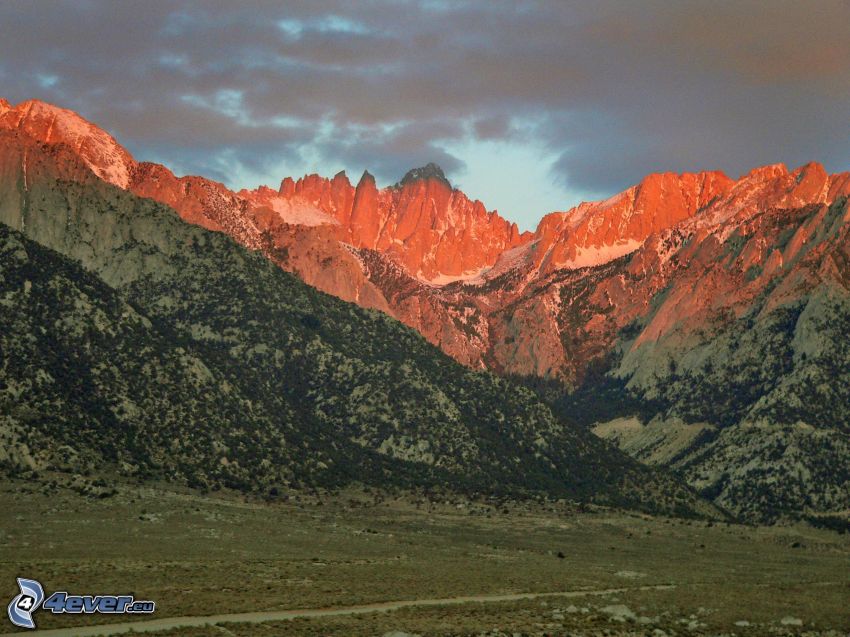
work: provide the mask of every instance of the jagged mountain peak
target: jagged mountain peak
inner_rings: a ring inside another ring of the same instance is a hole
[[[850,426],[846,410],[848,353],[842,338],[850,324],[848,232],[850,173],[830,175],[814,161],[790,171],[783,163],[760,167],[735,180],[718,171],[652,174],[615,196],[544,217],[535,234],[518,234],[516,227],[459,191],[441,186],[437,167],[417,169],[406,186],[378,189],[367,171],[356,188],[344,176],[283,179],[279,192],[265,188],[236,193],[203,177],[177,178],[161,165],[135,165],[128,191],[172,206],[184,220],[224,233],[316,287],[344,299],[389,313],[466,365],[519,376],[540,376],[579,387],[589,380],[613,384],[586,387],[613,417],[633,415],[630,409],[659,409],[661,397],[678,411],[663,408],[675,426],[702,423],[725,428],[714,447],[702,447],[704,435],[689,443],[704,459],[693,466],[724,476],[727,450],[741,448],[773,473],[754,478],[772,494],[785,470],[771,459],[774,451],[737,444],[756,439],[747,432],[753,418],[795,419],[813,426],[840,427],[843,441]],[[82,121],[40,104],[5,108],[0,102],[0,128],[6,160],[0,171],[15,185],[21,170],[28,188],[6,187],[0,213],[13,216],[2,222],[51,241],[63,236],[69,215],[57,215],[49,228],[34,215],[51,189],[42,182],[60,175],[66,183],[104,166],[92,152],[107,135],[82,138],[63,131],[64,123]],[[731,471],[729,485],[716,483],[725,504],[758,514],[760,505],[744,474]],[[811,493],[839,492],[840,498],[823,497],[815,507],[847,509],[846,482],[820,481]],[[199,254],[183,251],[186,241],[171,249],[191,267]],[[157,224],[136,226],[133,237],[158,236]],[[826,462],[838,462],[847,476],[844,442]],[[90,259],[91,241],[74,241],[75,254]],[[51,163],[78,166],[75,172],[45,169]],[[803,506],[786,490],[786,509]],[[605,412],[587,413],[587,424],[600,421]],[[48,153],[30,138],[57,144]],[[727,466],[750,466],[750,458],[740,457]],[[232,276],[216,259],[214,274]],[[608,377],[596,373],[601,364],[613,366]],[[705,488],[704,478],[691,471],[695,486]],[[74,205],[74,212],[90,214],[94,207]],[[811,467],[815,470],[823,458],[815,453]],[[801,448],[814,449],[813,444],[803,438]]]
[[[788,167],[783,163],[775,163],[756,167],[752,169],[744,175],[742,175],[741,180],[750,179],[756,179],[760,178],[764,179],[787,175],[788,173]]]
[[[828,180],[829,176],[823,165],[819,162],[811,161],[800,166],[790,173],[797,183],[798,184],[807,179],[813,180],[824,181]]]
[[[376,182],[375,178],[368,170],[364,170],[359,181],[359,185],[360,184],[370,183],[374,185]]]
[[[86,467],[193,482],[199,476],[216,477],[232,488],[266,493],[271,485],[343,486],[349,482],[429,489],[456,486],[469,492],[523,494],[548,491],[558,497],[592,498],[603,504],[667,506],[671,496],[685,507],[698,505],[692,492],[632,462],[585,431],[570,429],[531,393],[488,374],[478,374],[451,362],[402,325],[320,294],[241,247],[223,232],[208,232],[180,221],[170,208],[95,181],[82,184],[53,178],[52,163],[83,165],[68,145],[28,144],[25,135],[0,130],[0,194],[0,255],[0,293],[9,309],[0,314],[0,349],[10,360],[27,362],[5,370],[12,389],[28,387],[25,400],[5,397],[14,431],[12,439],[34,444],[46,468],[82,427],[105,444],[79,450]],[[22,153],[29,153],[31,191],[21,193]],[[240,334],[225,351],[217,344],[232,334]],[[237,449],[226,447],[235,439],[247,441]],[[133,409],[113,409],[117,399]],[[421,403],[429,409],[398,409]],[[189,190],[206,186],[192,180]]]
[[[764,165],[733,181],[720,171],[654,173],[606,200],[581,204],[567,211],[544,216],[535,233],[518,234],[517,227],[452,187],[441,168],[433,162],[411,170],[393,187],[379,190],[371,173],[365,170],[355,188],[343,170],[330,179],[314,174],[297,179],[283,179],[277,192],[231,193],[224,186],[203,180],[216,195],[204,195],[201,205],[183,190],[195,187],[185,180],[173,180],[159,170],[155,180],[140,173],[137,162],[111,136],[72,111],[33,99],[14,106],[0,101],[0,129],[22,130],[41,142],[66,144],[102,179],[145,196],[153,196],[176,207],[184,217],[213,229],[229,227],[234,234],[255,233],[254,221],[241,219],[240,207],[271,207],[290,225],[306,220],[306,225],[335,226],[338,241],[385,253],[415,277],[430,283],[471,280],[495,265],[503,252],[534,241],[525,262],[541,274],[560,269],[602,264],[632,251],[648,237],[694,217],[700,225],[722,223],[733,215],[741,219],[765,207],[784,207],[827,202],[850,190],[849,175],[829,176],[821,165],[813,161],[790,172],[784,164]],[[414,185],[421,182],[440,186],[423,189]],[[311,214],[290,214],[293,207]],[[261,224],[276,222],[272,215]]]
[[[416,181],[434,179],[440,181],[451,189],[451,184],[447,178],[439,165],[433,162],[430,162],[424,166],[412,169],[408,171],[396,186],[404,186]]]

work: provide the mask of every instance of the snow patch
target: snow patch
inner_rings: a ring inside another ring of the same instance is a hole
[[[588,267],[592,267],[604,264],[635,251],[644,243],[634,239],[630,239],[625,241],[619,241],[611,245],[607,245],[596,247],[588,247],[578,248],[574,259],[558,265],[560,267],[571,269],[578,269]]]
[[[500,254],[496,262],[487,273],[486,279],[492,279],[509,271],[520,268],[528,262],[539,239],[508,250]]]
[[[458,275],[440,274],[430,279],[424,278],[420,270],[417,276],[419,280],[431,286],[438,287],[444,286],[452,283],[461,281],[471,284],[482,284],[484,281],[484,275],[492,268],[489,266],[485,266],[477,269],[466,271]]]
[[[268,206],[278,214],[282,221],[291,225],[311,226],[332,225],[339,225],[339,221],[322,210],[299,197],[289,198],[277,196],[275,197],[263,198],[259,204]]]
[[[582,202],[578,205],[565,212],[551,214],[559,214],[562,223],[566,222],[567,227],[574,230],[587,221],[596,227],[604,222],[604,217],[600,214],[616,206],[623,206],[626,213],[627,204],[635,200],[636,187],[632,186],[624,191],[617,193],[602,201]]]
[[[499,255],[495,264],[491,266],[486,265],[476,269],[466,271],[457,275],[441,274],[428,280],[420,271],[415,278],[428,285],[438,287],[461,281],[468,285],[481,285],[509,271],[519,269],[527,263],[538,241],[534,241],[507,250]]]

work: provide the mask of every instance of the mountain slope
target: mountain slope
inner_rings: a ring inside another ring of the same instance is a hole
[[[685,511],[700,506],[691,494],[659,471],[648,470],[586,432],[565,427],[534,394],[486,373],[465,369],[427,344],[419,335],[381,313],[366,311],[320,293],[224,235],[186,224],[170,209],[107,184],[85,169],[66,145],[40,144],[19,132],[0,134],[0,221],[38,243],[7,229],[2,235],[10,258],[3,260],[3,299],[16,312],[4,314],[3,359],[28,360],[30,365],[4,372],[6,426],[40,466],[61,464],[62,454],[88,458],[85,464],[127,473],[261,490],[273,485],[342,484],[350,481],[516,494],[539,492],[643,507]],[[7,456],[27,457],[7,436]],[[74,328],[69,336],[53,331],[64,319]]]
[[[736,215],[751,215],[762,209],[831,202],[850,191],[850,174],[829,175],[815,163],[790,172],[781,165],[762,167],[735,181],[718,172],[651,175],[633,187],[602,202],[585,203],[568,211],[546,214],[534,233],[525,233],[451,187],[439,167],[432,165],[410,171],[397,185],[379,190],[367,172],[355,188],[343,172],[328,180],[313,174],[298,180],[284,179],[278,191],[265,187],[237,193],[202,177],[175,177],[165,166],[136,162],[108,134],[69,111],[39,102],[27,102],[0,112],[0,129],[21,130],[41,141],[66,143],[100,176],[128,172],[127,182],[112,180],[115,184],[173,207],[186,221],[226,233],[322,291],[395,316],[463,364],[510,373],[561,377],[571,383],[569,356],[560,345],[549,310],[558,303],[546,295],[550,275],[608,264],[616,258],[634,252],[649,239],[685,222],[715,227]],[[532,299],[538,307],[515,323],[508,308]],[[78,132],[92,129],[92,141],[83,143]],[[500,341],[506,339],[515,346],[504,348]],[[94,153],[88,149],[102,147],[109,151]]]
[[[111,162],[130,166],[127,190],[172,205],[185,220],[225,234],[319,289],[396,317],[462,364],[518,378],[542,391],[564,417],[612,438],[641,460],[669,465],[716,502],[757,520],[847,509],[847,375],[850,359],[842,339],[848,297],[847,262],[849,173],[830,175],[816,162],[789,171],[784,165],[763,166],[735,180],[717,172],[651,175],[615,197],[544,216],[534,233],[519,234],[512,225],[452,188],[436,165],[410,171],[397,185],[379,190],[367,172],[355,188],[343,172],[328,180],[312,174],[297,181],[285,178],[279,188],[237,192],[200,177],[176,177],[162,165],[127,163],[119,152],[90,153],[77,136],[59,134],[91,126],[72,113],[44,105],[34,108],[0,107],[0,124],[12,132],[65,143],[71,160],[57,162],[49,169],[64,180],[85,181],[90,166],[99,176],[115,173]],[[44,222],[30,213],[22,206],[21,229]],[[75,240],[67,247],[85,261],[89,248]],[[23,174],[18,190],[28,189],[26,153]]]
[[[645,461],[671,465],[712,499],[754,519],[769,520],[809,513],[846,510],[850,504],[850,353],[843,335],[850,324],[850,209],[844,196],[832,204],[792,209],[772,209],[721,225],[709,232],[684,227],[610,266],[606,272],[592,271],[593,291],[576,303],[576,283],[560,289],[565,301],[560,327],[567,340],[596,343],[597,353],[589,358],[576,392],[558,400],[561,410],[587,423],[637,416],[643,423],[597,425],[597,431],[620,442],[622,447]],[[632,295],[649,303],[617,302],[625,280]],[[595,323],[586,316],[605,316]]]

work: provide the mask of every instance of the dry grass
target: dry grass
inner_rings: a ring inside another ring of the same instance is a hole
[[[15,576],[39,578],[46,590],[67,590],[78,593],[129,593],[158,602],[157,617],[331,606],[400,599],[438,598],[470,594],[553,591],[674,583],[674,591],[633,592],[601,598],[538,601],[396,611],[392,613],[228,627],[236,635],[376,635],[394,629],[425,634],[473,634],[497,627],[508,634],[617,628],[599,608],[623,603],[638,615],[652,618],[651,628],[699,634],[703,630],[733,630],[740,634],[762,634],[789,614],[819,628],[850,629],[846,608],[850,584],[850,538],[807,528],[760,528],[654,518],[610,511],[577,513],[568,506],[510,505],[508,513],[478,504],[415,505],[408,497],[379,502],[356,492],[286,504],[266,504],[223,496],[215,498],[128,486],[111,499],[93,500],[63,491],[47,496],[14,482],[0,487],[3,522],[0,534],[0,595],[7,600],[16,592]],[[70,618],[39,612],[38,627],[47,628],[116,620],[99,616]],[[560,613],[563,619],[552,619],[552,613],[571,605],[586,606],[588,613]],[[177,631],[168,634],[223,634],[218,628]],[[761,626],[745,628],[733,625],[742,619]],[[688,631],[681,620],[706,624]]]

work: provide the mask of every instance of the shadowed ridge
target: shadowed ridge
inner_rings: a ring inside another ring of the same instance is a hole
[[[438,180],[450,188],[452,187],[440,166],[435,163],[431,162],[422,167],[416,168],[409,170],[395,186],[396,188],[405,186],[415,181],[433,179]]]

